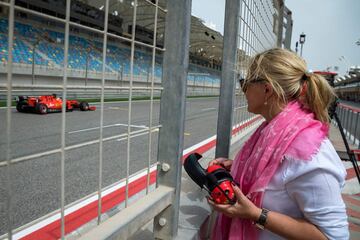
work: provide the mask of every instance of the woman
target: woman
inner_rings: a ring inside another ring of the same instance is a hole
[[[245,144],[234,160],[219,158],[211,161],[209,165],[220,164],[230,170],[235,182],[240,186],[233,186],[237,197],[237,202],[233,205],[216,204],[209,199],[209,203],[219,214],[214,227],[212,239],[244,239],[248,240],[259,239],[265,240],[278,239],[349,239],[348,225],[345,206],[341,196],[341,190],[345,181],[346,171],[328,138],[329,122],[328,107],[335,97],[332,89],[323,77],[306,71],[306,63],[293,52],[277,48],[266,51],[255,56],[250,64],[247,75],[242,87],[248,102],[248,111],[256,114],[260,114],[266,119]]]

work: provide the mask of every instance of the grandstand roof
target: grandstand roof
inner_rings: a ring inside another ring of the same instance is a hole
[[[190,47],[190,52],[208,59],[214,59],[221,62],[222,55],[223,37],[220,33],[205,26],[204,22],[199,18],[192,16],[191,23]]]
[[[360,66],[355,66],[351,67],[347,75],[346,73],[345,75],[338,78],[335,85],[343,85],[352,83],[356,82],[360,82]]]
[[[199,18],[192,16],[191,21],[191,25],[190,46],[189,51],[194,55],[210,60],[215,60],[220,62],[222,57],[222,52],[223,36],[218,32],[206,26],[203,21]],[[134,2],[131,0],[110,0],[109,7],[109,13],[116,14],[123,19],[123,28],[126,34],[129,25],[132,25],[133,19],[133,6]],[[154,6],[155,0],[148,0],[139,2],[138,1],[137,10],[136,24],[152,31],[154,30]],[[159,0],[157,4],[161,7],[158,13],[157,32],[158,42],[163,42],[165,23],[166,0]],[[83,2],[100,9],[103,9],[103,1],[93,0],[81,0]]]

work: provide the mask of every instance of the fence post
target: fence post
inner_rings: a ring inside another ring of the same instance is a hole
[[[356,139],[359,138],[359,147],[357,148],[360,148],[360,134],[359,137],[357,131],[359,123],[359,118],[360,112],[357,112],[356,115],[355,127],[354,134],[354,139],[353,144],[355,145],[356,143]]]
[[[232,126],[233,107],[234,97],[234,83],[236,75],[237,51],[239,24],[239,17],[240,1],[226,0],[225,12],[223,48],[222,74],[221,78],[220,89],[219,108],[218,113],[217,130],[216,157],[228,157],[229,155]]]
[[[168,0],[167,4],[167,8],[165,32],[165,50],[163,64],[163,76],[162,83],[164,89],[162,93],[160,107],[160,123],[162,126],[159,133],[158,160],[163,171],[158,172],[158,184],[168,186],[175,189],[175,194],[173,197],[172,205],[167,208],[154,218],[154,237],[157,239],[172,239],[177,235],[179,215],[179,207],[181,184],[182,159],[183,147],[183,138],[185,114],[185,105],[186,91],[189,51],[191,11],[191,0]],[[160,218],[164,224],[166,219],[166,224],[162,226],[159,223]],[[163,170],[169,167],[168,171]]]
[[[286,22],[286,27],[285,25],[286,30],[285,34],[284,47],[289,50],[291,49],[291,44],[292,30],[293,26],[292,13],[285,5],[285,10],[286,16],[285,14]]]
[[[6,213],[6,219],[7,223],[4,227],[7,231],[7,239],[11,240],[13,239],[13,235],[12,231],[14,226],[14,220],[13,213],[14,209],[12,201],[14,200],[13,194],[13,190],[11,186],[12,177],[11,154],[11,145],[12,137],[11,139],[12,119],[12,108],[11,110],[12,102],[12,92],[13,60],[13,53],[11,50],[14,45],[14,40],[15,16],[15,12],[14,8],[15,4],[15,0],[11,0],[9,3],[9,7],[8,12],[9,16],[8,25],[8,47],[7,78],[6,89],[7,87],[6,106],[6,139],[5,137],[6,145],[6,184],[5,186],[6,190],[5,194],[6,198],[5,206],[7,210]]]
[[[277,36],[277,47],[282,48],[283,39],[283,35],[284,17],[284,0],[277,0],[277,5],[276,7],[278,11],[278,15]]]

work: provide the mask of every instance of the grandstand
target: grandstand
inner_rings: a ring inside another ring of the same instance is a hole
[[[335,80],[335,89],[338,96],[342,99],[348,101],[360,102],[360,66],[355,66],[350,68],[349,72],[345,75],[340,77]]]
[[[62,73],[64,58],[64,24],[32,15],[31,13],[17,12],[15,19],[13,55],[13,85],[20,84],[26,85],[33,84],[53,84],[62,80]],[[190,60],[188,80],[188,94],[218,94],[220,79],[223,35],[205,26],[201,19],[192,16],[190,47]],[[108,36],[105,67],[106,84],[110,86],[124,86],[130,81],[131,47],[129,42],[133,28],[131,18],[127,13],[131,12],[131,1],[118,1],[110,6],[109,25],[109,33],[113,35]],[[100,34],[74,25],[70,29],[70,33],[68,57],[68,69],[69,83],[75,85],[99,85],[102,74],[102,50],[103,40]],[[135,33],[136,47],[134,55],[133,78],[135,86],[148,86],[152,73],[152,55],[150,45],[153,41],[153,26],[147,16],[151,8],[150,3],[147,1],[139,4]],[[78,1],[72,1],[71,10],[71,18],[73,22],[86,26],[102,30],[104,18],[103,6],[97,1]],[[65,0],[17,0],[16,4],[24,8],[52,15],[64,19],[65,14],[64,10]],[[8,27],[7,12],[0,6],[0,76],[5,76],[8,57]],[[159,14],[154,75],[154,84],[161,85],[163,55],[162,57],[164,26],[165,17]]]
[[[31,64],[34,60],[36,65],[42,65],[61,69],[64,59],[64,51],[63,47],[64,37],[63,33],[44,28],[39,28],[18,22],[16,22],[15,27],[14,60],[13,58],[14,63]],[[95,40],[88,38],[76,36],[74,31],[70,37],[70,44],[68,66],[69,69],[80,70],[85,70],[98,72],[102,70],[101,51],[102,44],[99,39]],[[130,49],[125,46],[117,46],[110,42],[107,50],[108,54],[106,62],[106,72],[114,72],[124,66],[123,70],[125,74],[129,74],[129,68]],[[134,71],[135,75],[144,75],[150,62],[150,57],[147,52],[140,51],[136,51],[135,56],[135,66]],[[7,63],[7,28],[8,24],[6,19],[1,19],[1,28],[3,29],[1,33],[1,53],[0,58],[3,63]],[[156,77],[161,79],[161,60],[159,57],[156,62]],[[33,51],[36,54],[33,56]]]

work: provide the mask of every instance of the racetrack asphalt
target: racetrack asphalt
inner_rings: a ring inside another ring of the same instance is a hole
[[[44,156],[38,157],[12,164],[10,169],[12,196],[12,211],[13,227],[19,227],[60,208],[60,193],[61,179],[60,175],[61,159],[60,152]],[[28,155],[61,148],[61,113],[53,113],[45,115],[26,113],[19,113],[12,108],[11,120],[11,140],[10,151],[11,159],[19,159]],[[119,135],[123,136],[104,142],[103,147],[103,177],[102,186],[107,186],[126,177],[127,145],[127,138],[122,135],[127,133],[128,119],[128,102],[114,102],[104,104],[104,121],[103,138]],[[69,204],[98,190],[99,163],[99,144],[95,142],[89,145],[65,151],[65,204]],[[216,134],[218,106],[218,98],[203,98],[199,99],[188,99],[186,106],[186,119],[184,137],[184,149],[202,141]],[[75,111],[66,113],[66,147],[99,139],[100,113],[100,105],[96,104],[97,110],[87,112]],[[130,159],[129,174],[134,173],[148,166],[148,142],[149,134],[145,132],[133,136],[130,140]],[[150,101],[132,101],[131,131],[143,131],[149,124],[149,115]],[[2,166],[0,170],[0,228],[0,236],[7,231],[5,185],[6,167]],[[1,124],[0,129],[1,136],[0,143],[0,164],[6,160],[6,124]],[[152,136],[152,151],[150,163],[156,162],[157,150],[158,131],[153,131]],[[153,120],[153,126],[157,126],[159,122],[159,101],[154,101]],[[0,122],[6,123],[6,109],[0,109]]]

